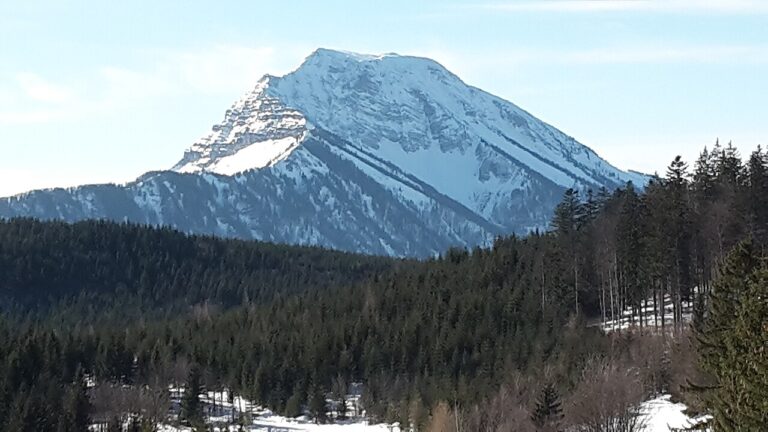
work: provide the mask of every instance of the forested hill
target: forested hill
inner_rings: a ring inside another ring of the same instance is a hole
[[[229,390],[292,417],[307,411],[320,422],[326,418],[325,396],[332,391],[340,401],[349,382],[362,382],[364,407],[372,418],[414,424],[417,431],[455,429],[426,427],[448,411],[447,400],[464,423],[462,430],[493,431],[561,430],[596,419],[586,417],[609,405],[616,415],[634,418],[643,399],[664,392],[683,398],[688,381],[704,383],[703,388],[718,389],[717,379],[756,384],[742,389],[750,402],[763,403],[768,365],[758,347],[765,341],[768,305],[755,300],[768,296],[768,272],[763,264],[749,266],[750,284],[734,258],[719,282],[714,283],[729,250],[746,238],[754,239],[741,261],[761,263],[768,234],[768,158],[759,148],[744,165],[732,146],[705,151],[691,169],[677,157],[663,178],[655,178],[641,193],[633,187],[583,194],[570,190],[555,211],[552,232],[497,239],[491,248],[468,250],[453,249],[436,259],[397,261],[321,250],[191,236],[168,230],[99,222],[72,225],[19,220],[0,222],[0,292],[20,310],[38,311],[40,306],[59,305],[66,314],[21,321],[0,322],[0,430],[87,430],[62,427],[69,404],[85,398],[84,376],[109,389],[140,388],[166,395],[169,383],[198,388],[202,376],[211,390]],[[77,411],[83,415],[124,424],[130,421],[168,421],[167,408],[150,420],[140,406],[103,405]],[[713,295],[717,306],[695,317],[704,342],[702,369],[697,366],[695,346],[686,337],[681,304],[691,299],[706,310]],[[654,330],[605,335],[588,322],[615,317],[624,310],[650,309],[652,314],[637,314],[635,321]],[[717,419],[723,396],[686,400]],[[675,306],[670,322],[649,320],[667,299]],[[202,411],[182,411],[180,421],[200,426]],[[187,311],[158,316],[157,310]],[[100,325],[87,325],[92,317],[102,318]],[[495,420],[500,427],[477,426]],[[126,324],[125,314],[141,319]]]
[[[130,305],[136,306],[134,313],[145,313],[174,306],[186,306],[206,302],[227,307],[248,302],[260,302],[272,298],[275,294],[288,295],[306,290],[341,286],[358,282],[394,266],[397,260],[338,252],[312,247],[298,247],[251,241],[226,240],[201,236],[190,236],[171,229],[96,221],[75,223],[41,222],[28,219],[13,219],[0,222],[0,298],[4,306],[14,305],[22,311],[66,302],[71,303],[117,305],[123,310]]]

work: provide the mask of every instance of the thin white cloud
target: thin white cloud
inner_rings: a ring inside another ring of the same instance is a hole
[[[768,3],[764,0],[522,0],[502,2],[474,4],[469,7],[489,10],[515,12],[642,12],[665,13],[726,13],[737,14],[768,13]]]
[[[281,73],[296,64],[295,49],[287,49],[288,55],[277,56],[277,50],[271,47],[252,47],[221,44],[201,48],[197,50],[173,51],[169,50],[145,52],[147,60],[140,67],[117,65],[103,66],[94,71],[86,81],[70,86],[48,80],[35,73],[26,72],[15,74],[15,82],[0,89],[0,124],[34,124],[86,116],[118,109],[128,104],[150,104],[154,101],[176,95],[225,95],[233,97],[248,90],[264,73]]]
[[[23,125],[47,123],[75,117],[81,112],[85,102],[81,99],[72,87],[53,82],[37,74],[28,72],[23,72],[15,75],[15,79],[8,82],[0,91],[0,125]]]
[[[65,103],[73,99],[74,95],[74,91],[64,86],[53,83],[36,74],[27,72],[23,72],[16,75],[16,80],[22,91],[27,97],[35,101],[49,103]]]

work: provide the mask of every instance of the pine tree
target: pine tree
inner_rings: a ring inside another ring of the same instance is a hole
[[[202,381],[202,374],[199,366],[195,365],[190,369],[185,386],[184,394],[181,403],[181,417],[187,426],[194,426],[202,423],[203,417],[203,407],[199,395],[204,392]]]
[[[710,297],[708,312],[700,325],[696,328],[702,367],[714,380],[714,385],[693,387],[700,392],[705,405],[712,416],[711,425],[718,432],[734,432],[748,430],[759,430],[768,423],[768,339],[768,271],[757,255],[751,242],[740,243],[728,257],[720,277],[715,281]]]
[[[749,214],[748,222],[750,231],[754,239],[762,245],[768,245],[768,154],[764,153],[759,145],[757,150],[751,154],[748,163],[748,186],[747,195]]]
[[[763,262],[760,269],[756,270],[749,279],[745,291],[745,301],[741,302],[737,311],[735,328],[737,347],[742,354],[739,365],[741,374],[740,384],[742,393],[738,406],[739,424],[743,430],[756,430],[768,426],[768,266]]]
[[[584,206],[581,204],[578,191],[574,189],[569,189],[565,192],[562,200],[555,209],[552,225],[557,236],[558,241],[567,257],[572,276],[574,311],[577,314],[579,310],[579,302],[580,258],[580,253],[579,249],[581,239],[580,230],[584,221]]]
[[[297,385],[295,388],[293,393],[286,403],[285,412],[286,417],[294,418],[300,416],[302,413],[302,405],[304,401],[304,393],[301,387]]]
[[[621,205],[616,230],[617,242],[617,251],[619,266],[617,270],[622,276],[620,281],[627,301],[634,311],[639,309],[641,301],[646,297],[645,289],[647,285],[643,269],[644,250],[643,237],[645,233],[643,224],[642,203],[630,181],[622,194]]]
[[[90,424],[90,416],[89,418],[90,405],[84,376],[81,370],[77,370],[75,383],[69,388],[64,401],[63,411],[63,417],[60,421],[64,426],[64,431],[71,432],[87,432]]]
[[[694,165],[693,184],[697,201],[702,202],[708,202],[712,200],[714,196],[715,180],[716,176],[713,164],[712,156],[705,147]]]
[[[734,186],[739,184],[743,175],[743,165],[741,157],[737,149],[729,142],[727,146],[722,149],[719,153],[714,155],[715,159],[715,169],[718,181],[722,184]]]
[[[667,283],[671,286],[675,317],[674,322],[677,327],[682,321],[682,300],[689,300],[693,289],[691,230],[691,213],[689,195],[688,166],[678,155],[668,167],[665,183],[665,190],[667,209],[667,220],[665,226],[665,235],[668,239],[666,254],[669,277]]]
[[[346,419],[347,415],[347,395],[348,387],[346,379],[342,376],[338,375],[334,381],[332,387],[332,393],[333,397],[336,401],[338,407],[337,412],[337,417],[340,419]]]
[[[308,403],[309,413],[316,423],[324,423],[327,419],[327,406],[325,396],[322,390],[319,386],[313,385],[308,396]]]
[[[531,420],[539,432],[559,432],[559,428],[563,417],[560,398],[559,394],[553,384],[547,384],[542,389],[538,398],[534,409],[531,416]]]

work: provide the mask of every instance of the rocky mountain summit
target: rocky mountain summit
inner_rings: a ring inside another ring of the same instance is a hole
[[[189,232],[288,243],[318,245],[357,252],[406,256],[429,256],[452,246],[472,246],[489,242],[494,236],[547,227],[552,211],[566,188],[592,189],[616,187],[630,181],[643,184],[645,176],[616,169],[585,146],[509,102],[468,85],[439,64],[429,59],[389,54],[376,56],[321,49],[310,55],[298,69],[282,77],[263,76],[252,90],[234,104],[208,134],[192,145],[170,171],[151,172],[126,185],[92,185],[75,188],[35,191],[0,200],[0,217],[27,216],[71,221],[98,218],[171,226]]]

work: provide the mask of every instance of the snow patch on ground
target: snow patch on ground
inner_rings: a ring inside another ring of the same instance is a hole
[[[643,321],[643,326],[650,328],[661,328],[663,322],[667,328],[672,328],[674,324],[674,308],[672,298],[667,294],[664,299],[663,312],[663,321],[661,313],[654,313],[653,299],[648,299],[645,305],[640,308],[640,316],[633,316],[633,311],[631,307],[626,307],[616,319],[611,319],[599,324],[602,330],[607,333],[614,331],[621,331],[633,328],[640,328],[641,317]],[[693,303],[683,301],[682,305],[683,310],[682,315],[683,324],[691,322],[693,315]],[[660,303],[657,307],[661,309]]]
[[[674,432],[701,423],[705,418],[692,418],[685,414],[686,407],[684,404],[670,402],[671,395],[663,395],[655,399],[643,403],[642,410],[645,425],[644,432]]]
[[[360,384],[353,384],[351,394],[347,395],[347,407],[348,419],[325,424],[317,424],[311,419],[305,415],[297,418],[288,418],[278,415],[263,407],[256,405],[244,398],[233,395],[230,403],[230,396],[227,391],[215,392],[211,391],[201,395],[200,399],[203,404],[207,422],[217,432],[231,431],[300,432],[401,432],[397,425],[377,424],[369,424],[360,405]],[[172,403],[171,418],[175,419],[178,415],[180,407],[180,401],[185,389],[173,387],[169,388]],[[158,426],[158,432],[191,432],[193,428],[166,424]],[[329,416],[336,416],[335,408],[339,403],[328,398]],[[247,423],[241,430],[236,425],[231,425],[233,417],[237,419],[237,423]]]
[[[241,430],[250,431],[279,432],[400,432],[399,428],[381,424],[377,425],[369,425],[366,421],[357,422],[330,424],[315,424],[304,419],[287,419],[277,416],[270,416],[255,420],[253,425],[246,426]],[[193,430],[188,427],[178,427],[167,425],[161,425],[158,429],[159,432],[190,432]],[[215,427],[213,431],[220,432],[234,432],[240,430],[237,426],[229,426]]]
[[[401,432],[397,425],[371,424],[364,420],[352,420],[330,424],[316,424],[305,417],[291,419],[276,415],[267,410],[254,408],[255,417],[252,425],[245,426],[243,430],[250,431],[293,432]],[[643,432],[674,432],[697,424],[704,420],[703,418],[692,418],[685,413],[686,408],[684,404],[671,402],[671,395],[664,395],[644,403],[641,409],[644,426]],[[192,428],[163,425],[159,428],[159,432],[189,432]],[[233,432],[238,430],[236,426],[220,426],[213,429],[218,432]],[[245,401],[235,402],[243,408],[249,407]]]

